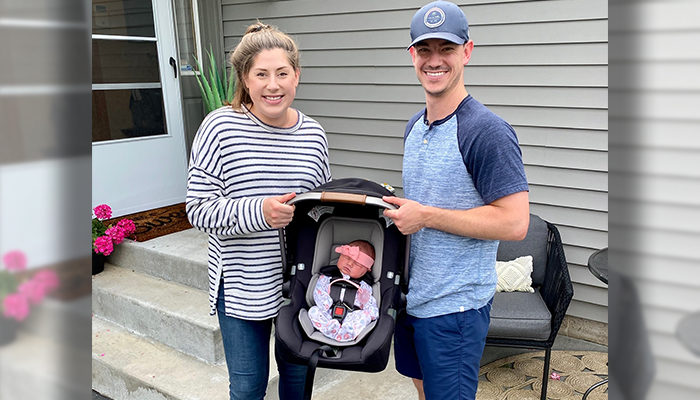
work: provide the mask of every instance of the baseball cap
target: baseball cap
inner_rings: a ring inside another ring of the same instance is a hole
[[[423,40],[436,38],[447,40],[460,45],[466,43],[469,39],[469,29],[466,16],[458,6],[450,2],[444,1],[436,1],[423,6],[413,17],[410,28],[410,33],[412,41],[408,48]]]

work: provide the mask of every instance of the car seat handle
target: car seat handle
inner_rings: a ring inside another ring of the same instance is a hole
[[[366,204],[367,195],[353,194],[349,193],[329,192],[324,191],[321,195],[321,202],[336,202],[357,204],[364,205]]]

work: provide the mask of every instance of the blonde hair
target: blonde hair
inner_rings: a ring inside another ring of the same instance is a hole
[[[249,72],[252,67],[254,58],[263,50],[270,50],[279,48],[285,51],[289,62],[295,71],[300,70],[300,56],[297,44],[290,36],[280,31],[277,27],[262,23],[258,20],[256,23],[248,27],[240,42],[231,54],[230,61],[236,73],[236,86],[232,103],[231,104],[234,110],[241,111],[241,104],[251,103],[252,100],[244,83],[244,78]]]

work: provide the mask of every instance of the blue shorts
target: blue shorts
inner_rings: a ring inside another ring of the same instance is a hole
[[[424,390],[427,399],[450,399],[471,400],[475,399],[478,386],[478,378],[480,363],[490,322],[491,299],[487,305],[477,310],[472,310],[428,318],[418,318],[407,315],[404,310],[398,316],[395,330],[394,347],[396,369],[401,375],[423,380]]]

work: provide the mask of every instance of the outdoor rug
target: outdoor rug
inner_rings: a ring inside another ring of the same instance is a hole
[[[115,224],[122,219],[129,219],[133,220],[136,226],[135,233],[128,238],[141,242],[146,241],[161,236],[181,231],[192,228],[187,218],[185,210],[185,202],[173,205],[123,216],[106,221],[107,225],[111,224]]]
[[[519,354],[498,360],[481,367],[476,400],[539,400],[542,387],[542,377],[544,366],[544,351]],[[584,393],[594,384],[607,378],[608,370],[607,362],[608,358],[607,353],[587,351],[552,351],[550,366],[553,371],[557,373],[560,379],[548,379],[547,398],[554,400],[581,400]],[[608,399],[607,384],[603,384],[588,395],[588,399],[593,400]]]

